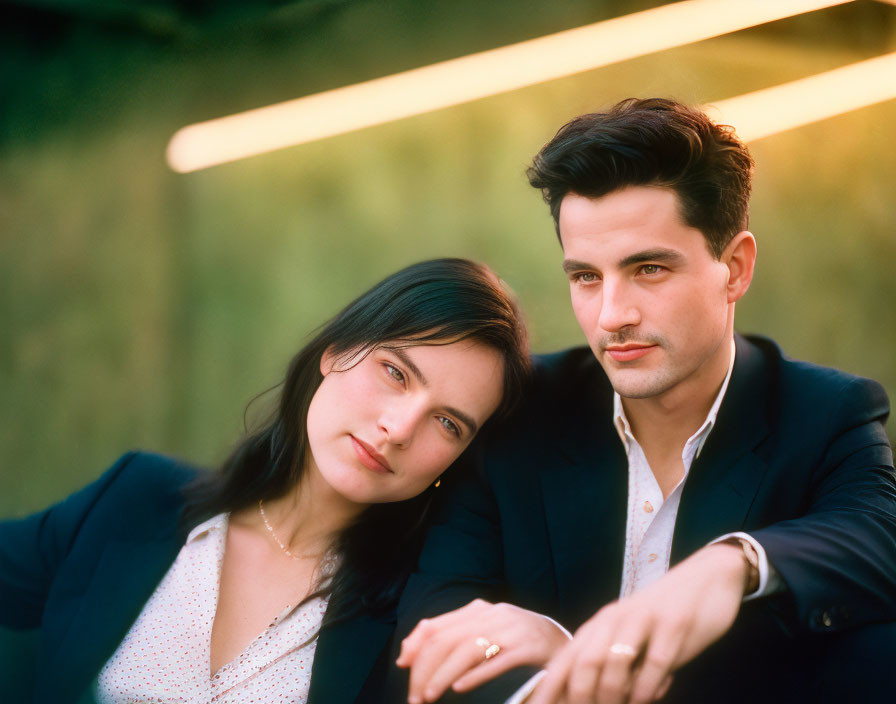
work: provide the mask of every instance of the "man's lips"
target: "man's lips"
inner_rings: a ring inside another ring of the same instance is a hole
[[[380,473],[388,473],[392,471],[386,459],[371,446],[363,441],[350,435],[351,442],[356,455],[359,460],[364,466],[372,471]]]
[[[627,362],[639,359],[647,354],[657,346],[655,345],[622,345],[605,348],[606,352],[614,361],[621,362]]]

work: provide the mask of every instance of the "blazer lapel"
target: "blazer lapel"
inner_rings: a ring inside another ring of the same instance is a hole
[[[363,614],[350,620],[331,626],[326,625],[322,628],[316,648],[312,669],[312,677],[309,693],[308,704],[351,704],[355,702],[369,675],[394,630],[394,619],[378,618]]]
[[[175,530],[163,538],[110,541],[103,550],[88,588],[72,618],[65,635],[58,643],[45,644],[54,676],[38,682],[36,701],[73,701],[82,694],[120,643],[156,587],[172,564],[183,542],[183,537]]]
[[[545,512],[558,589],[558,602],[561,606],[561,619],[575,626],[588,617],[601,605],[618,597],[624,549],[627,496],[627,463],[624,448],[612,426],[612,394],[595,360],[593,381],[576,390],[580,402],[564,412],[558,422],[565,422],[565,427],[558,431],[540,471]]]
[[[767,381],[763,372],[761,355],[756,348],[740,336],[736,336],[736,353],[734,370],[714,428],[710,434],[700,456],[695,459],[684,487],[675,528],[671,559],[673,565],[720,535],[742,529],[749,510],[767,470],[767,463],[752,452],[769,433],[766,413]]]

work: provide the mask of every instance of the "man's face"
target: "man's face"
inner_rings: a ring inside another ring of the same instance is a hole
[[[570,193],[561,201],[559,227],[573,310],[594,354],[606,372],[615,390],[625,398],[681,398],[719,383],[718,370],[726,368],[733,313],[728,294],[729,266],[713,257],[702,233],[681,221],[676,192],[666,188],[637,186],[624,188],[594,199]]]

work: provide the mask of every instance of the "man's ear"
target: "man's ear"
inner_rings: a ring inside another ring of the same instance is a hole
[[[757,246],[754,236],[748,231],[742,231],[731,240],[720,257],[720,261],[728,267],[729,273],[727,287],[728,303],[737,302],[747,291],[752,280],[757,252]]]

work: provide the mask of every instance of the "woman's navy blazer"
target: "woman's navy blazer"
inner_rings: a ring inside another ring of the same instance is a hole
[[[40,629],[35,666],[33,701],[37,704],[55,704],[82,700],[99,671],[118,646],[174,560],[193,526],[182,526],[183,487],[198,475],[198,470],[163,456],[141,452],[124,455],[100,479],[51,508],[27,518],[0,523],[0,626],[13,629]],[[381,616],[362,616],[321,630],[313,664],[309,704],[381,703],[380,688],[387,663],[389,641],[394,629],[394,613]]]

